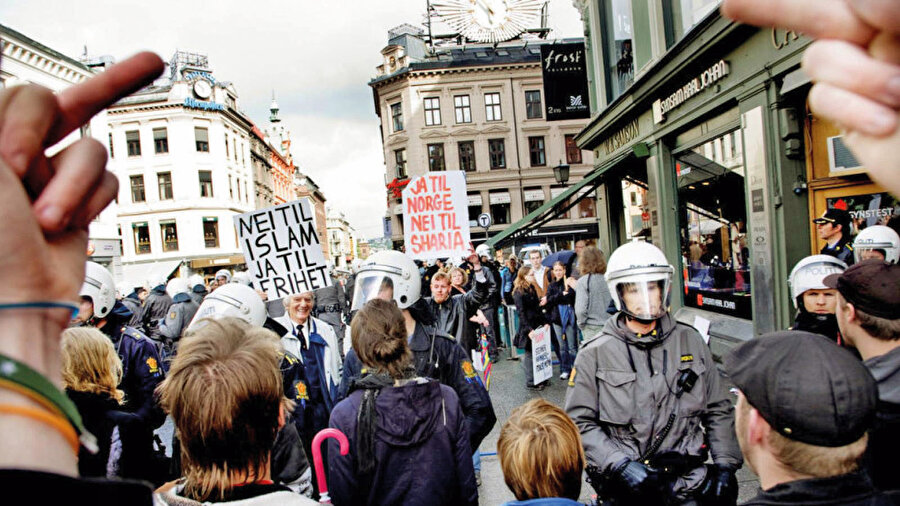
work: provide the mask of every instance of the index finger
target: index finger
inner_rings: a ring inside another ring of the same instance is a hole
[[[160,57],[151,52],[141,52],[111,67],[89,80],[60,92],[57,97],[59,105],[59,117],[48,139],[48,145],[52,145],[88,121],[96,114],[111,104],[151,83],[164,70],[164,64]]]
[[[875,30],[861,19],[848,4],[846,0],[724,0],[721,7],[723,16],[748,24],[767,27],[777,27],[797,31],[814,38],[838,39],[864,46],[868,44],[875,35]]]

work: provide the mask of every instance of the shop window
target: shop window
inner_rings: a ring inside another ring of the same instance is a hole
[[[173,194],[171,174],[170,172],[162,172],[157,174],[158,178],[159,200],[169,200],[173,199]]]
[[[160,222],[160,230],[163,241],[163,251],[166,252],[178,251],[178,244],[177,229],[175,221]]]
[[[643,180],[622,179],[622,200],[625,215],[624,226],[625,237],[629,240],[636,239],[645,239],[649,240],[651,236],[651,227],[649,209],[646,196],[648,191]]]
[[[216,218],[203,218],[203,231],[205,247],[208,248],[215,248],[219,246],[218,223]]]
[[[195,127],[195,148],[197,152],[209,152],[208,128],[202,127]]]
[[[545,152],[544,137],[539,136],[537,137],[529,137],[529,149],[531,166],[533,167],[546,166],[546,159]]]
[[[731,133],[675,155],[675,170],[677,179],[684,281],[686,290],[685,305],[747,319],[751,319],[751,286],[749,248],[747,241],[744,167],[740,158],[731,157],[729,150],[722,150],[723,138],[733,139]]]
[[[486,121],[498,121],[502,120],[500,100],[500,92],[493,92],[491,93],[485,93],[484,96],[485,105]]]
[[[502,191],[491,191],[489,195],[490,201],[490,212],[494,225],[504,225],[510,223],[511,204],[509,191],[504,190]]]
[[[542,110],[541,96],[540,91],[535,90],[535,91],[525,91],[526,111],[526,119],[539,119],[543,117]]]
[[[163,128],[153,128],[154,146],[154,150],[155,154],[164,154],[169,153],[167,132],[167,128],[163,127]]]
[[[568,164],[582,164],[582,155],[581,151],[575,142],[575,134],[567,134],[565,137],[565,141],[566,159]]]
[[[428,144],[427,146],[429,165],[429,171],[445,171],[445,164],[443,144]]]
[[[149,225],[145,222],[132,224],[135,247],[135,254],[147,254],[151,253],[151,249],[149,233]]]
[[[472,172],[476,170],[475,160],[474,145],[474,141],[462,141],[458,143],[459,157],[460,170],[467,172]]]
[[[470,96],[468,95],[459,95],[454,97],[454,104],[456,120],[456,123],[472,123],[471,115]]]
[[[441,123],[440,103],[439,98],[436,97],[424,98],[425,125],[428,126],[440,125]]]
[[[504,139],[488,139],[489,148],[490,168],[493,169],[501,169],[506,167],[505,152],[505,143]]]
[[[202,171],[198,171],[198,176],[200,188],[200,197],[213,197],[213,191],[211,171],[204,171],[200,170]]]
[[[139,132],[136,130],[132,131],[126,131],[127,152],[129,157],[135,157],[141,155],[141,149]]]
[[[539,187],[533,188],[524,188],[524,206],[526,215],[534,211],[539,208],[544,204],[545,198],[543,189]]]
[[[399,180],[407,177],[407,160],[406,149],[398,149],[394,151],[396,168],[396,176]]]
[[[135,203],[145,202],[146,201],[143,175],[134,175],[130,177],[130,181],[132,197],[132,201]]]
[[[667,48],[671,47],[683,37],[691,28],[717,8],[721,0],[663,0],[663,10],[666,44]]]
[[[404,127],[402,110],[402,106],[401,101],[390,105],[393,128],[393,131],[396,132],[402,131]]]

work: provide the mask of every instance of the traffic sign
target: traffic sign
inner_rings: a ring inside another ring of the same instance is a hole
[[[487,230],[491,226],[492,222],[492,218],[490,214],[486,213],[481,213],[477,218],[478,225]]]

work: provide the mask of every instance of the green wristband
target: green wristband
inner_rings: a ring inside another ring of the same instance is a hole
[[[96,453],[98,449],[96,438],[86,430],[76,406],[65,394],[41,374],[25,364],[5,355],[0,355],[0,379],[14,383],[33,392],[46,400],[60,411],[72,425],[78,433],[81,444],[92,453]]]

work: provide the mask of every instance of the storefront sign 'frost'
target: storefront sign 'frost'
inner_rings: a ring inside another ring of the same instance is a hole
[[[235,216],[234,221],[240,244],[253,279],[255,288],[265,291],[270,299],[277,299],[331,285],[327,265],[316,230],[313,211],[307,198],[273,207],[254,211]]]
[[[430,172],[412,180],[403,190],[403,219],[406,253],[415,259],[428,259],[464,255],[469,243],[470,238],[465,177],[462,171]]]

